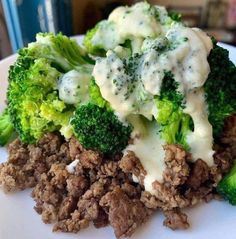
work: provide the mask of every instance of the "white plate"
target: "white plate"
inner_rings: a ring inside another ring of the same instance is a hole
[[[207,204],[204,203],[186,211],[189,216],[189,221],[191,225],[191,229],[184,231],[176,231],[174,232],[167,228],[162,226],[162,222],[164,218],[162,214],[158,212],[144,225],[133,235],[132,239],[152,239],[156,238],[161,239],[217,239],[232,239],[236,238],[236,228],[235,224],[236,220],[236,207],[234,207],[225,202],[213,201]],[[30,190],[8,195],[5,195],[0,189],[0,239],[70,239],[74,238],[89,239],[111,239],[115,237],[110,226],[99,230],[92,227],[92,226],[88,229],[83,230],[77,234],[53,233],[51,232],[52,226],[43,224],[40,217],[33,209],[34,203],[30,195]],[[4,102],[7,83],[7,74],[9,65],[13,62],[16,56],[12,56],[0,62],[0,112],[4,107]],[[221,45],[229,50],[231,59],[236,63],[236,48],[223,44]],[[7,156],[6,152],[4,148],[0,148],[0,162],[5,161]]]

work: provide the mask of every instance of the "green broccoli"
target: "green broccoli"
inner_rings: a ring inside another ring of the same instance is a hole
[[[221,47],[215,44],[209,55],[208,60],[210,67],[210,73],[206,82],[204,86],[208,105],[209,116],[209,120],[213,127],[214,139],[220,136],[223,130],[224,123],[224,119],[228,116],[233,115],[236,111],[236,102],[235,98],[236,94],[236,67],[229,59],[228,51]]]
[[[174,81],[173,76],[170,72],[166,72],[163,81],[161,89],[160,96],[156,97],[156,103],[159,113],[156,119],[161,126],[160,131],[161,138],[165,140],[166,143],[171,144],[179,144],[183,146],[186,150],[189,149],[186,139],[187,134],[191,131],[193,127],[193,123],[191,117],[183,112],[183,95],[177,91],[178,87],[178,83]]]
[[[41,58],[45,58],[49,60],[55,68],[62,72],[66,72],[76,68],[82,64],[93,64],[94,62],[86,53],[76,42],[76,41],[65,36],[60,33],[56,35],[49,33],[38,33],[36,37],[36,42],[30,43],[27,48],[24,48],[19,51],[19,55],[27,57],[31,57],[35,59]]]
[[[236,205],[236,163],[234,163],[234,164],[230,171],[219,183],[217,187],[217,192],[220,194],[233,205]]]
[[[99,88],[94,79],[95,78],[92,78],[89,85],[89,90],[90,102],[102,108],[104,108],[104,107],[108,109],[109,110],[111,110],[111,106],[110,106],[109,102],[106,101],[102,96]]]
[[[168,15],[173,21],[178,22],[182,22],[182,15],[181,14],[174,11],[170,11],[169,10]]]
[[[43,136],[44,133],[60,130],[61,127],[69,123],[70,116],[72,115],[74,108],[73,106],[68,106],[58,98],[58,93],[56,89],[57,85],[57,81],[61,74],[57,69],[51,66],[49,59],[41,58],[35,60],[29,56],[20,55],[14,65],[10,67],[9,76],[9,84],[7,94],[8,110],[10,117],[10,119],[21,140],[26,143],[34,143]]]
[[[107,153],[111,154],[122,151],[128,143],[132,129],[128,124],[127,126],[120,122],[117,116],[113,112],[106,109],[90,103],[89,104],[80,106],[76,110],[72,118],[71,123],[75,134],[79,141],[85,148],[90,149],[97,150],[103,153]]]
[[[13,125],[10,120],[10,115],[9,117],[8,109],[5,109],[1,115],[0,116],[0,146],[4,146],[9,140],[11,137],[14,131],[14,129]]]
[[[89,53],[93,55],[104,56],[106,52],[103,45],[102,47],[102,44],[93,44],[92,40],[96,33],[100,30],[101,22],[100,22],[93,28],[87,31],[87,32],[84,38],[83,43],[85,47],[88,52]]]
[[[50,33],[39,33],[36,38],[36,42],[30,43],[27,47],[20,50],[18,58],[14,65],[10,67],[9,76],[9,85],[7,93],[7,97],[10,119],[21,140],[26,143],[34,143],[43,136],[44,133],[60,130],[65,137],[70,137],[72,133],[71,127],[69,123],[71,115],[75,109],[74,104],[70,105],[60,99],[58,91],[58,81],[61,76],[71,70],[76,70],[80,72],[83,70],[85,74],[92,71],[92,65],[89,64],[94,62],[76,42],[61,34],[54,35]]]

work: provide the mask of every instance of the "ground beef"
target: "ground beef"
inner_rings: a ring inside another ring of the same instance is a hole
[[[163,223],[166,226],[172,229],[172,230],[181,229],[185,229],[189,228],[189,224],[187,220],[187,215],[183,213],[177,208],[167,211],[164,211],[164,214],[166,218]]]
[[[177,145],[166,145],[165,147],[164,145],[165,155],[165,160],[166,168],[163,174],[165,184],[170,184],[171,186],[175,186],[182,185],[186,180],[189,175],[189,168],[188,161],[190,158],[189,154],[181,147]]]
[[[77,198],[81,197],[84,193],[89,187],[89,180],[85,177],[87,176],[82,175],[76,176],[78,175],[70,175],[68,179],[66,181],[66,188],[68,192],[68,195],[72,196],[76,198]]]
[[[75,137],[72,137],[69,142],[69,151],[70,157],[74,160],[82,153],[83,149],[82,145],[81,145]]]
[[[120,168],[126,173],[131,173],[138,178],[140,183],[143,184],[143,179],[144,181],[145,176],[147,173],[144,169],[140,161],[132,151],[128,151],[126,155],[123,157],[119,163]]]
[[[100,201],[100,206],[107,208],[110,223],[114,229],[115,234],[117,238],[124,237],[128,237],[132,235],[136,228],[137,228],[143,223],[147,220],[151,212],[151,211],[144,206],[140,200],[134,199],[130,199],[124,191],[117,186],[112,192],[108,192]]]
[[[200,187],[200,185],[207,181],[209,178],[209,168],[208,166],[203,160],[199,159],[193,164],[187,183],[188,186],[196,190]]]
[[[11,192],[19,190],[22,190],[26,188],[35,186],[36,182],[36,181],[34,177],[34,171],[31,170],[31,167],[28,167],[27,162],[29,158],[30,153],[26,145],[22,144],[20,140],[18,139],[17,139],[11,143],[8,148],[9,156],[8,162],[1,164],[0,169],[0,184],[6,193],[7,192]]]
[[[194,205],[202,201],[208,201],[216,197],[215,188],[224,173],[228,172],[236,155],[236,115],[226,121],[225,130],[223,136],[214,147],[215,151],[214,157],[215,165],[210,167],[200,159],[193,163],[189,154],[181,147],[177,145],[164,145],[166,169],[163,174],[163,183],[154,182],[155,195],[144,190],[143,183],[146,173],[139,159],[130,151],[123,156],[119,154],[111,156],[103,155],[97,152],[84,149],[76,139],[72,138],[67,142],[60,135],[52,133],[47,134],[35,145],[24,145],[17,139],[8,146],[9,156],[8,162],[0,164],[0,184],[6,192],[20,190],[33,186],[32,196],[36,202],[35,209],[42,216],[42,220],[46,223],[54,223],[53,231],[76,232],[87,227],[91,223],[98,228],[111,224],[117,237],[131,236],[137,227],[146,221],[151,213],[158,209],[162,210],[166,218],[163,223],[172,229],[188,229],[187,215],[181,212],[182,208]],[[78,162],[73,173],[69,173],[66,168],[76,158]],[[140,184],[133,181],[137,177]]]
[[[74,137],[68,142],[64,141],[58,134],[47,134],[35,145],[24,145],[18,139],[9,145],[9,161],[0,166],[0,183],[6,191],[10,191],[21,190],[29,187],[33,187],[32,196],[36,202],[35,209],[42,216],[42,220],[46,223],[55,223],[53,230],[67,232],[77,232],[92,223],[98,228],[105,226],[110,223],[114,227],[117,236],[126,235],[131,235],[138,226],[145,222],[151,210],[145,207],[140,200],[143,189],[139,184],[133,182],[130,169],[125,159],[121,162],[121,154],[108,157],[100,154],[94,151],[84,149]],[[111,195],[116,195],[123,207],[116,207],[118,211],[125,212],[120,216],[121,221],[115,219],[114,212],[116,203]],[[66,168],[75,158],[80,162],[76,165],[74,173],[69,173]],[[139,161],[132,160],[137,172],[141,174],[146,174]],[[122,224],[128,217],[124,214],[131,209],[130,220],[126,231]],[[126,170],[121,169],[123,164]],[[108,200],[105,206],[105,199]]]
[[[102,161],[102,159],[101,155],[97,152],[90,150],[85,150],[79,155],[81,156],[76,156],[79,158],[81,166],[85,168],[92,169],[100,165]]]
[[[58,219],[59,221],[70,218],[71,213],[75,211],[77,207],[77,203],[78,199],[72,196],[67,196],[69,197],[65,197],[62,201],[59,208],[58,213]]]

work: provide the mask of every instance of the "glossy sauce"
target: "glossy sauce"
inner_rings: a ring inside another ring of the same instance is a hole
[[[139,54],[131,75],[127,73],[124,61],[115,51],[107,51],[107,57],[99,59],[96,63],[93,73],[96,82],[100,88],[102,96],[109,102],[114,110],[124,117],[128,117],[131,114],[140,114],[149,119],[157,117],[158,113],[154,101],[154,97],[160,94],[160,90],[165,76],[165,72],[171,72],[174,78],[178,83],[178,89],[184,96],[185,103],[184,112],[190,115],[194,124],[194,131],[189,133],[187,140],[194,161],[200,158],[206,162],[209,166],[213,166],[213,144],[212,127],[208,120],[207,105],[205,101],[203,86],[208,76],[210,69],[207,58],[212,48],[211,38],[199,29],[186,27],[181,24],[168,24],[168,18],[165,11],[159,9],[158,22],[155,21],[152,15],[145,15],[146,4],[140,3],[131,8],[125,7],[118,8],[110,15],[109,20],[115,23],[118,34],[120,38],[117,42],[122,42],[125,38],[136,39],[132,44],[133,54],[138,52]],[[140,160],[144,168],[147,172],[144,182],[146,190],[152,192],[152,184],[155,180],[162,181],[162,175],[165,168],[164,159],[164,152],[162,145],[164,144],[157,134],[157,128],[151,124],[146,133],[137,135],[139,128],[135,126],[133,134],[134,143],[128,146],[125,151],[132,150]],[[127,93],[132,86],[134,86],[131,92]],[[156,50],[156,46],[163,50]]]
[[[148,127],[144,132],[136,126],[134,130],[136,135],[134,136],[134,140],[133,144],[128,145],[124,152],[126,154],[127,151],[133,151],[138,158],[140,159],[141,163],[145,170],[146,170],[147,174],[144,179],[144,186],[146,191],[153,192],[152,183],[157,180],[157,181],[162,182],[163,179],[162,174],[166,166],[164,160],[165,153],[163,148],[164,142],[160,138],[158,134],[159,129],[156,123],[154,122],[148,125]]]

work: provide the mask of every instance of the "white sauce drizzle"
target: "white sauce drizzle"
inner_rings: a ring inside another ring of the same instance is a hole
[[[212,147],[213,143],[212,128],[209,122],[204,94],[202,87],[207,79],[210,70],[207,58],[212,47],[211,39],[202,30],[195,28],[188,28],[179,24],[161,25],[169,19],[161,9],[159,15],[160,23],[154,23],[151,16],[144,14],[144,6],[139,3],[130,8],[126,7],[117,8],[110,16],[108,20],[116,24],[116,31],[120,38],[116,42],[123,43],[125,39],[136,39],[132,44],[133,50],[142,54],[135,73],[138,77],[135,90],[130,94],[129,99],[125,97],[129,86],[130,76],[126,74],[124,67],[124,62],[119,58],[115,52],[108,51],[106,58],[97,60],[93,73],[102,95],[111,104],[112,108],[116,111],[124,118],[132,114],[141,114],[150,119],[157,116],[158,112],[153,99],[155,95],[159,95],[164,76],[164,72],[171,72],[178,83],[179,91],[184,94],[186,102],[184,112],[188,114],[192,117],[194,124],[194,131],[187,136],[187,142],[189,145],[194,161],[201,157],[210,166],[214,165]],[[161,182],[163,178],[162,174],[165,167],[164,160],[164,151],[162,147],[163,143],[156,133],[156,128],[150,127],[147,135],[141,134],[136,138],[138,129],[134,124],[134,131],[132,135],[134,138],[134,144],[127,147],[125,151],[129,150],[133,151],[140,160],[147,173],[144,182],[146,190],[153,192],[152,183],[156,180]],[[157,39],[170,42],[171,47],[162,53],[150,48],[150,44]],[[118,92],[117,81],[120,88]],[[138,24],[141,20],[143,24]],[[131,12],[127,15],[128,10]]]
[[[205,98],[203,88],[198,90],[194,90],[189,92],[186,97],[186,107],[184,110],[184,112],[189,114],[192,118],[194,123],[194,131],[190,133],[187,137],[187,142],[191,148],[190,151],[192,154],[193,161],[199,159],[203,159],[209,166],[213,166],[214,163],[213,158],[214,151],[212,149],[213,144],[212,127],[208,120],[207,110],[205,104]]]
[[[147,173],[144,179],[144,184],[145,190],[153,193],[152,183],[157,180],[158,182],[162,182],[163,179],[162,174],[166,167],[164,159],[165,152],[164,151],[163,146],[165,143],[159,138],[158,131],[158,127],[156,122],[149,124],[147,129],[145,133],[140,133],[139,136],[134,138],[133,144],[128,145],[125,151],[125,155],[127,151],[133,151],[140,160],[143,166]],[[135,128],[136,134],[140,129]]]
[[[159,95],[162,83],[164,76],[164,72],[171,72],[174,76],[175,81],[179,82],[179,90],[184,93],[186,91],[202,86],[206,80],[208,75],[210,71],[209,65],[207,61],[207,57],[209,52],[206,48],[206,44],[208,44],[209,37],[201,34],[199,38],[200,30],[196,30],[189,28],[179,26],[168,31],[166,37],[171,43],[176,44],[175,49],[167,51],[161,54],[154,49],[148,51],[144,56],[144,58],[141,77],[144,84],[145,89],[149,92],[154,95]]]
[[[170,18],[165,8],[160,6],[152,6],[145,2],[140,2],[130,7],[126,6],[122,6],[115,9],[110,15],[107,21],[105,20],[99,23],[99,30],[96,31],[92,39],[92,44],[97,46],[101,46],[106,50],[114,49],[118,44],[122,44],[128,39],[132,40],[131,43],[133,52],[140,52],[143,40],[148,37],[156,37],[166,32],[171,26],[171,24],[175,24]]]
[[[152,115],[156,114],[156,107],[154,101],[148,100],[146,99],[153,99],[153,96],[145,91],[142,84],[136,84],[136,86],[132,93],[127,93],[132,86],[132,77],[125,73],[124,64],[120,58],[116,54],[111,51],[107,52],[107,58],[104,58],[97,61],[93,71],[93,75],[98,86],[99,86],[102,96],[110,103],[112,107],[115,111],[119,112],[121,117],[124,117],[130,114],[141,114],[150,119],[152,118]],[[127,94],[130,96],[127,98]],[[145,98],[145,104],[143,102]]]

